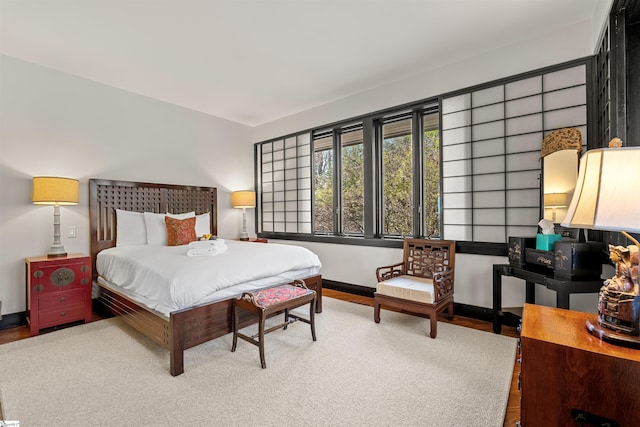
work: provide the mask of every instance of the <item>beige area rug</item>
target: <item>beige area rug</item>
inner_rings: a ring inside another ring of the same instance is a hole
[[[168,353],[116,318],[108,319],[66,329],[0,346],[0,394],[6,420],[18,420],[21,426],[268,426],[272,425],[351,426],[502,426],[512,376],[516,345],[516,339],[439,322],[437,340],[429,339],[428,319],[382,310],[380,325],[373,322],[373,308],[324,297],[323,313],[316,317],[317,341],[312,341],[309,325],[299,322],[266,336],[266,369],[261,369],[257,347],[239,339],[236,353],[230,353],[231,334],[185,351],[185,373],[177,377],[170,376]]]

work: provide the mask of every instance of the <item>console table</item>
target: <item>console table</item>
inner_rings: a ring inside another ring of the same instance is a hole
[[[535,304],[535,284],[540,284],[545,286],[549,289],[556,291],[556,308],[569,309],[569,296],[573,293],[598,293],[603,284],[603,279],[599,278],[569,280],[557,279],[553,277],[553,270],[546,273],[530,270],[525,267],[518,267],[508,264],[493,264],[493,329],[494,333],[501,333],[502,318],[505,316],[502,310],[502,276],[510,276],[519,278],[525,280],[526,292],[525,302],[531,304]]]

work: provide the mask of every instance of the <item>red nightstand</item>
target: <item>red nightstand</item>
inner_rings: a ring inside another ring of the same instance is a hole
[[[26,313],[31,335],[38,335],[41,329],[81,320],[87,323],[91,321],[92,314],[91,293],[91,257],[80,254],[71,254],[65,257],[48,258],[47,256],[26,258],[26,294],[27,302]]]

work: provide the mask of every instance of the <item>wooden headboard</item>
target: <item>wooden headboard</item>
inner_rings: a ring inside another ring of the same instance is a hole
[[[119,209],[136,212],[171,213],[180,213],[193,211],[197,214],[210,213],[212,234],[217,234],[217,189],[213,187],[200,187],[176,185],[108,180],[90,179],[89,187],[90,231],[90,246],[93,263],[93,275],[95,280],[97,276],[95,265],[96,254],[101,250],[116,246],[116,216],[115,209]]]

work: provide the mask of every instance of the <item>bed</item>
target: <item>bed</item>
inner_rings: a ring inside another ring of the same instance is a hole
[[[112,286],[98,275],[96,263],[99,252],[116,247],[117,236],[116,209],[133,212],[172,213],[193,212],[199,216],[207,213],[211,232],[217,235],[217,188],[106,180],[90,179],[90,243],[94,283],[98,288],[98,301],[111,313],[118,316],[153,341],[170,351],[170,374],[176,376],[184,373],[184,350],[232,332],[232,303],[234,296],[229,295],[222,299],[198,304],[168,312],[151,308],[124,291]],[[317,292],[318,298],[316,313],[322,312],[322,279],[318,273],[304,278],[306,285]],[[239,328],[257,322],[255,318],[248,313],[240,319]],[[264,245],[261,243],[247,243],[233,242],[233,244],[254,245]],[[247,264],[253,261],[247,257]]]

